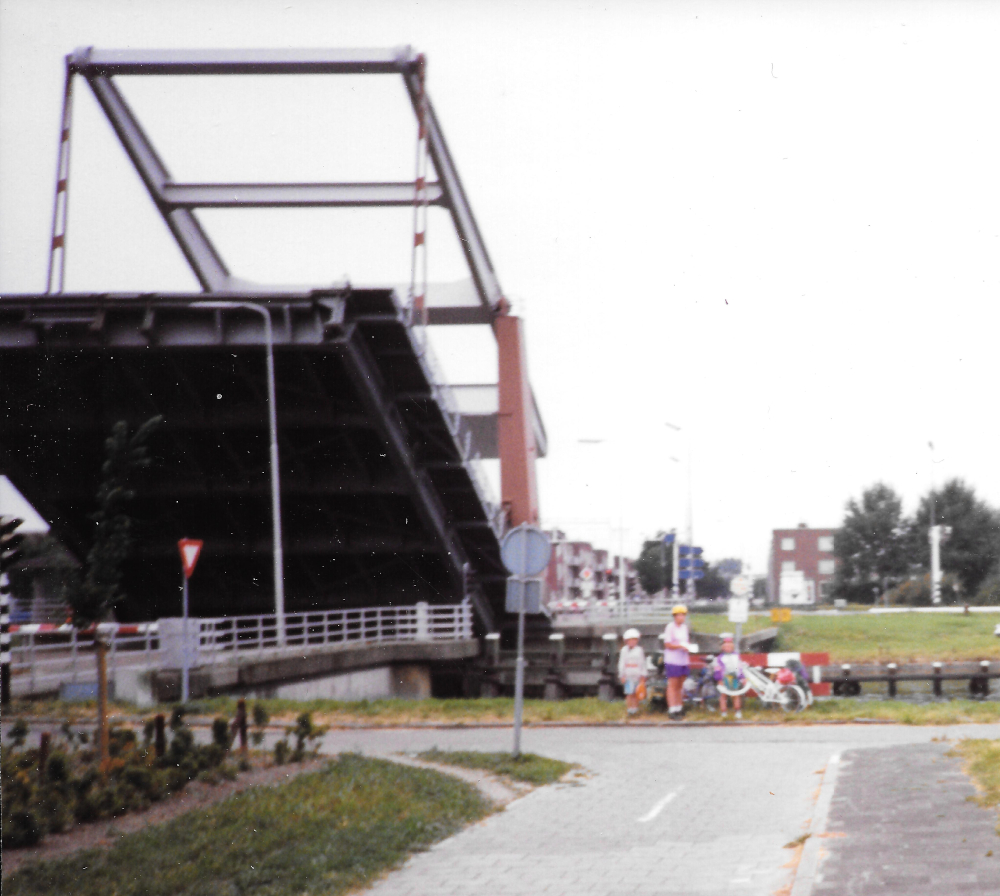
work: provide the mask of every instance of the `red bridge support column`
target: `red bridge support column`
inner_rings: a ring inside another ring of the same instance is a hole
[[[511,526],[539,523],[539,516],[535,463],[538,454],[533,425],[533,401],[527,371],[527,363],[521,318],[509,315],[496,316],[493,324],[498,346],[499,390],[498,438],[501,474],[501,499]]]

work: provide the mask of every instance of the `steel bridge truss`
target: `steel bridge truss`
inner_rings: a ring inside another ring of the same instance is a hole
[[[386,50],[166,51],[81,49],[69,54],[48,294],[0,297],[0,380],[11,387],[0,392],[0,463],[76,552],[86,549],[102,439],[118,418],[138,422],[159,412],[167,422],[154,440],[160,466],[137,500],[144,545],[126,572],[126,586],[137,601],[126,616],[151,618],[170,613],[177,599],[175,539],[184,536],[205,538],[198,573],[218,600],[200,613],[266,612],[269,547],[263,319],[243,308],[196,308],[205,296],[259,305],[272,317],[289,609],[322,608],[332,594],[340,604],[363,606],[390,593],[402,601],[451,602],[457,593],[471,598],[481,627],[493,631],[502,615],[505,574],[499,556],[499,539],[509,522],[537,521],[533,463],[545,450],[545,435],[528,380],[519,320],[512,318],[423,82],[423,58],[407,48]],[[389,74],[401,76],[423,131],[437,181],[426,183],[177,183],[115,83],[115,76]],[[250,284],[233,275],[194,213],[200,208],[412,207],[421,202],[449,210],[470,270],[479,304],[424,308],[420,324],[490,324],[497,339],[500,357],[498,413],[463,417],[436,375],[426,341],[413,325],[412,310],[391,289],[301,288]],[[60,294],[51,294],[56,251],[64,264],[71,84],[77,74],[86,80],[204,292],[200,294]],[[501,457],[502,506],[491,504],[473,461],[482,456]]]

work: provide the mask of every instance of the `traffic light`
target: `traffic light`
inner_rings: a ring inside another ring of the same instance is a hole
[[[16,532],[17,528],[21,526],[23,520],[18,518],[5,516],[0,518],[0,574],[4,573],[16,563],[21,557],[20,544],[25,536]]]

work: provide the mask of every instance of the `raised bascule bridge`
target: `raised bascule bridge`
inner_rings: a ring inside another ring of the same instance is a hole
[[[105,438],[119,419],[135,427],[156,414],[164,418],[149,445],[156,462],[139,480],[132,506],[137,546],[126,565],[119,621],[176,617],[181,609],[178,539],[188,536],[205,541],[192,586],[192,615],[202,617],[273,615],[277,598],[286,614],[429,604],[469,606],[469,635],[503,631],[505,574],[498,543],[509,526],[539,521],[534,461],[545,454],[545,433],[527,375],[522,321],[510,313],[424,83],[424,59],[407,48],[381,51],[109,51],[87,48],[68,55],[47,291],[41,294],[0,296],[0,465],[68,547],[82,557],[90,541]],[[174,180],[119,86],[118,78],[295,74],[400,76],[418,122],[416,180],[393,183],[181,183]],[[200,293],[64,292],[73,90],[83,78],[200,285]],[[320,208],[408,208],[414,211],[413,276],[410,289],[354,288],[347,282],[304,288],[252,284],[233,275],[199,218],[198,209]],[[428,331],[449,325],[481,326],[493,332],[499,356],[496,383],[453,388],[443,381],[430,350]],[[471,302],[441,305],[427,298],[424,231],[430,205],[448,210],[468,264]],[[499,457],[502,495],[496,503],[489,495],[478,461]],[[276,459],[278,492],[273,495],[272,466]],[[277,436],[272,457],[272,411]],[[481,399],[471,412],[466,398]]]

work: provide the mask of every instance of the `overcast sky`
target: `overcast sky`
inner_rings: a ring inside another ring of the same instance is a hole
[[[659,528],[686,527],[687,461],[691,452],[695,540],[711,559],[739,555],[763,573],[771,528],[839,525],[845,501],[879,479],[901,491],[909,511],[930,485],[932,440],[935,479],[963,476],[985,499],[1000,506],[996,401],[1000,154],[996,109],[1000,70],[1000,6],[984,3],[866,3],[440,2],[0,0],[0,292],[44,290],[64,56],[75,47],[382,47],[410,44],[428,56],[428,87],[504,290],[527,321],[531,378],[549,434],[550,456],[540,463],[543,522],[615,548],[620,517],[630,552]],[[177,179],[402,180],[413,178],[413,120],[398,79],[229,79],[134,79],[122,85]],[[193,280],[81,81],[75,109],[67,290],[190,289]],[[411,220],[406,213],[278,212],[249,214],[215,212],[202,217],[236,274],[265,282],[389,284],[408,280]],[[496,381],[487,335],[455,332],[437,341],[444,368],[456,382]],[[430,279],[453,282],[468,276],[443,212],[429,224]]]

